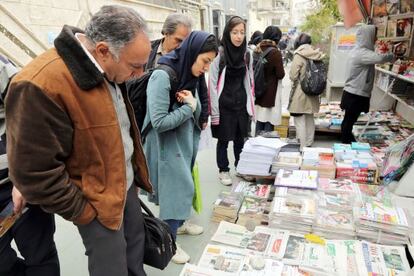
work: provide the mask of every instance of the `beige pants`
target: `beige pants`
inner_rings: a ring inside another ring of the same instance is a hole
[[[315,127],[314,118],[313,114],[305,114],[303,115],[294,117],[294,122],[296,130],[296,138],[300,140],[301,148],[305,147],[310,146],[313,144],[314,140]]]

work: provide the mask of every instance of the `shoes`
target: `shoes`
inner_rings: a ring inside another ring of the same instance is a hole
[[[182,249],[178,243],[177,242],[177,247],[176,254],[172,257],[171,261],[175,263],[176,264],[184,264],[190,261],[190,256]]]
[[[202,232],[203,234],[203,227],[202,227],[198,225],[187,222],[183,222],[185,223],[180,227],[177,230],[177,235],[185,234],[192,235],[200,235]]]
[[[224,172],[224,171],[219,173],[219,177],[220,183],[226,186],[228,186],[232,185],[232,180],[229,172]]]
[[[236,172],[236,176],[241,178],[248,182],[255,182],[256,178],[255,180],[255,177],[244,175],[237,173]]]

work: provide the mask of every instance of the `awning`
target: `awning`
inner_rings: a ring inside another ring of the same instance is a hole
[[[343,17],[344,21],[345,28],[349,28],[362,21],[368,19],[371,11],[371,0],[337,0],[338,6],[339,11]]]

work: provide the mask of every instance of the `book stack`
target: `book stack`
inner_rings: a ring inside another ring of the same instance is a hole
[[[319,177],[331,178],[335,178],[336,171],[334,155],[333,154],[333,150],[328,148],[312,148],[304,147],[303,150],[303,159],[301,167],[302,170],[315,170],[319,172]]]
[[[302,163],[302,157],[299,151],[295,151],[293,152],[279,152],[279,153],[275,159],[272,164],[272,174],[277,174],[277,172],[281,169],[299,170]]]
[[[287,197],[278,197],[274,196],[273,205],[271,211],[269,215],[269,224],[270,228],[291,230],[302,233],[307,233],[311,232],[312,225],[316,218],[316,201],[314,198],[294,197],[293,196]]]
[[[360,193],[359,186],[350,180],[348,179],[335,179],[319,178],[318,189],[318,190],[323,192],[327,194],[337,194],[342,193],[349,194],[352,196],[358,195]],[[375,187],[379,187],[377,186],[372,186]]]
[[[296,188],[280,187],[276,187],[275,192],[275,196],[282,197],[290,197],[288,196],[298,197],[313,198],[317,199],[317,190],[305,189]]]
[[[318,208],[316,222],[313,227],[313,233],[314,233],[328,239],[355,239],[355,229],[354,225],[353,214],[348,212],[334,211],[327,209],[322,208]]]
[[[409,234],[412,229],[412,223],[404,209],[394,206],[390,200],[381,200],[377,197],[364,197],[360,207],[356,207],[354,210],[355,223],[357,236],[362,239],[388,245],[403,245],[409,243]]]
[[[242,193],[245,197],[249,197],[263,199],[266,201],[269,200],[270,191],[272,186],[270,185],[260,184],[256,184],[251,182],[243,181],[239,181],[239,182],[232,186],[232,192],[237,193]]]
[[[368,184],[378,184],[378,168],[373,156],[370,152],[352,150],[339,150],[335,151],[336,169],[336,178],[347,178],[357,183]]]
[[[213,208],[213,212],[211,220],[214,222],[219,222],[223,220],[230,222],[235,222],[237,219],[237,215],[241,205],[243,201],[243,193],[235,193],[224,191],[222,191],[214,204]]]
[[[313,170],[294,170],[280,169],[275,179],[274,184],[275,186],[295,188],[310,189],[317,189],[318,183],[318,172]]]
[[[251,138],[245,143],[236,169],[238,173],[244,175],[267,176],[271,175],[270,170],[271,166],[274,159],[277,154],[282,146],[287,145],[279,139],[275,138],[266,138],[258,136],[260,137]]]

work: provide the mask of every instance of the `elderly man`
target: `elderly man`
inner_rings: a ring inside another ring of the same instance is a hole
[[[145,158],[139,139],[139,133],[134,120],[132,108],[126,94],[124,81],[142,74],[150,52],[150,42],[146,33],[146,23],[138,13],[129,8],[118,6],[103,6],[91,19],[84,31],[66,25],[55,41],[55,48],[48,50],[25,67],[12,81],[6,101],[6,107],[9,169],[12,181],[29,203],[38,204],[47,212],[56,213],[76,224],[83,241],[89,260],[89,275],[146,275],[143,266],[144,242],[145,236],[143,219],[135,185],[152,192]]]

